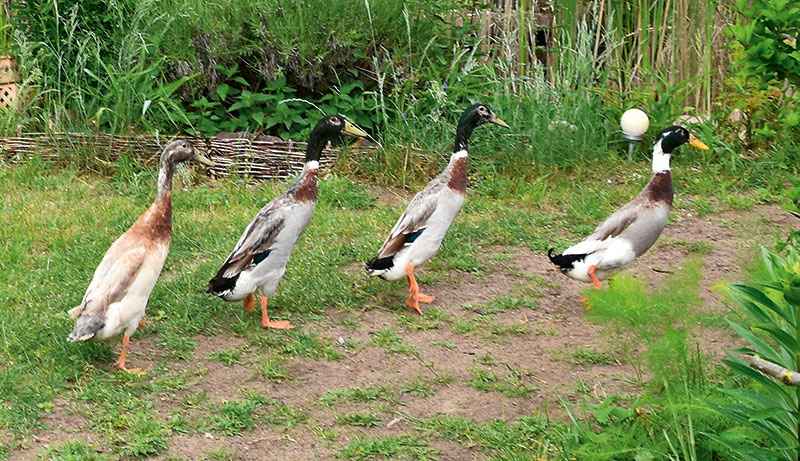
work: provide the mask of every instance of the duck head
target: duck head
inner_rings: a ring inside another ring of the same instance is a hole
[[[703,143],[685,128],[681,126],[673,125],[661,131],[655,140],[654,145],[658,145],[660,141],[661,151],[665,154],[669,154],[676,148],[687,143],[692,146],[702,150],[709,150],[708,146]]]
[[[506,128],[510,128],[507,124],[498,117],[487,105],[478,103],[470,106],[462,113],[457,127],[456,140],[454,147],[454,152],[462,151],[467,149],[469,138],[476,127],[486,123],[492,123]]]
[[[162,165],[167,164],[174,165],[185,161],[191,159],[207,166],[214,166],[213,162],[201,154],[197,152],[192,143],[186,140],[178,139],[167,145],[162,153],[161,160]]]
[[[323,117],[312,130],[309,138],[308,147],[306,153],[306,162],[319,160],[322,151],[325,145],[334,137],[338,135],[348,135],[356,137],[366,137],[367,133],[346,120],[343,116],[337,114]]]

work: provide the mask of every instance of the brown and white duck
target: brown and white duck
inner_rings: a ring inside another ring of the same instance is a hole
[[[176,140],[166,146],[161,155],[156,198],[154,202],[123,235],[118,238],[106,252],[95,273],[80,304],[68,312],[76,320],[74,328],[67,339],[71,341],[103,341],[123,333],[121,354],[114,367],[126,371],[126,353],[130,337],[143,322],[147,302],[163,267],[168,253],[172,226],[172,196],[171,187],[174,170],[178,163],[192,159],[209,166],[214,165],[211,161],[196,152],[192,144],[184,140]]]
[[[699,140],[685,128],[680,126],[670,126],[662,131],[655,139],[652,164],[653,177],[637,197],[609,217],[591,234],[579,243],[570,247],[560,254],[554,254],[552,247],[548,252],[549,259],[567,276],[580,281],[591,282],[599,289],[601,281],[629,265],[638,257],[642,255],[656,242],[666,225],[673,198],[673,189],[670,166],[670,157],[674,149],[686,143],[703,150],[708,150],[707,146]]]
[[[467,108],[461,116],[457,127],[454,148],[448,166],[421,191],[415,195],[391,231],[375,258],[364,264],[368,274],[381,277],[386,280],[397,280],[407,276],[409,283],[409,294],[406,305],[421,315],[420,303],[432,303],[435,297],[420,293],[414,274],[415,267],[419,266],[436,254],[446,233],[463,205],[466,191],[468,146],[469,138],[476,127],[488,122],[508,128],[507,124],[500,119],[485,104],[476,104]]]
[[[209,282],[207,291],[227,301],[243,300],[245,309],[253,313],[255,302],[254,293],[260,288],[261,325],[265,328],[290,329],[294,327],[287,321],[270,321],[267,311],[268,298],[274,294],[284,274],[289,257],[299,238],[313,216],[316,202],[319,161],[323,149],[330,139],[340,134],[363,137],[367,134],[338,115],[330,115],[320,120],[311,132],[306,152],[305,165],[299,177],[284,194],[276,198],[263,207],[247,227],[232,252],[214,277]]]

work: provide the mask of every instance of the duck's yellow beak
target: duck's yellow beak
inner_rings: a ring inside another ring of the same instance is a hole
[[[197,161],[202,164],[210,167],[214,167],[216,165],[211,160],[201,154],[197,152],[196,151],[193,158]]]
[[[689,144],[694,147],[703,150],[709,150],[709,147],[692,134],[690,132],[690,137]]]
[[[357,137],[367,137],[367,133],[352,124],[348,121],[345,121],[345,126],[343,130],[342,129],[342,134],[346,134]]]
[[[489,122],[506,128],[511,129],[510,128],[507,124],[494,114],[493,113],[489,121]]]

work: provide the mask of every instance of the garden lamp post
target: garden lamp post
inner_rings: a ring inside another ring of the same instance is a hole
[[[645,112],[639,109],[629,109],[623,113],[620,121],[620,125],[623,133],[623,138],[629,141],[628,150],[628,161],[633,161],[633,152],[635,148],[635,144],[643,139],[643,136],[647,131],[649,127],[649,119]]]

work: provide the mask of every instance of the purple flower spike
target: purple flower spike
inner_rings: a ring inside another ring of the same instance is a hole
[[[442,89],[446,89],[448,86],[446,82],[442,84]]]
[[[404,119],[407,118],[407,114],[406,113],[402,113],[402,116]]]

